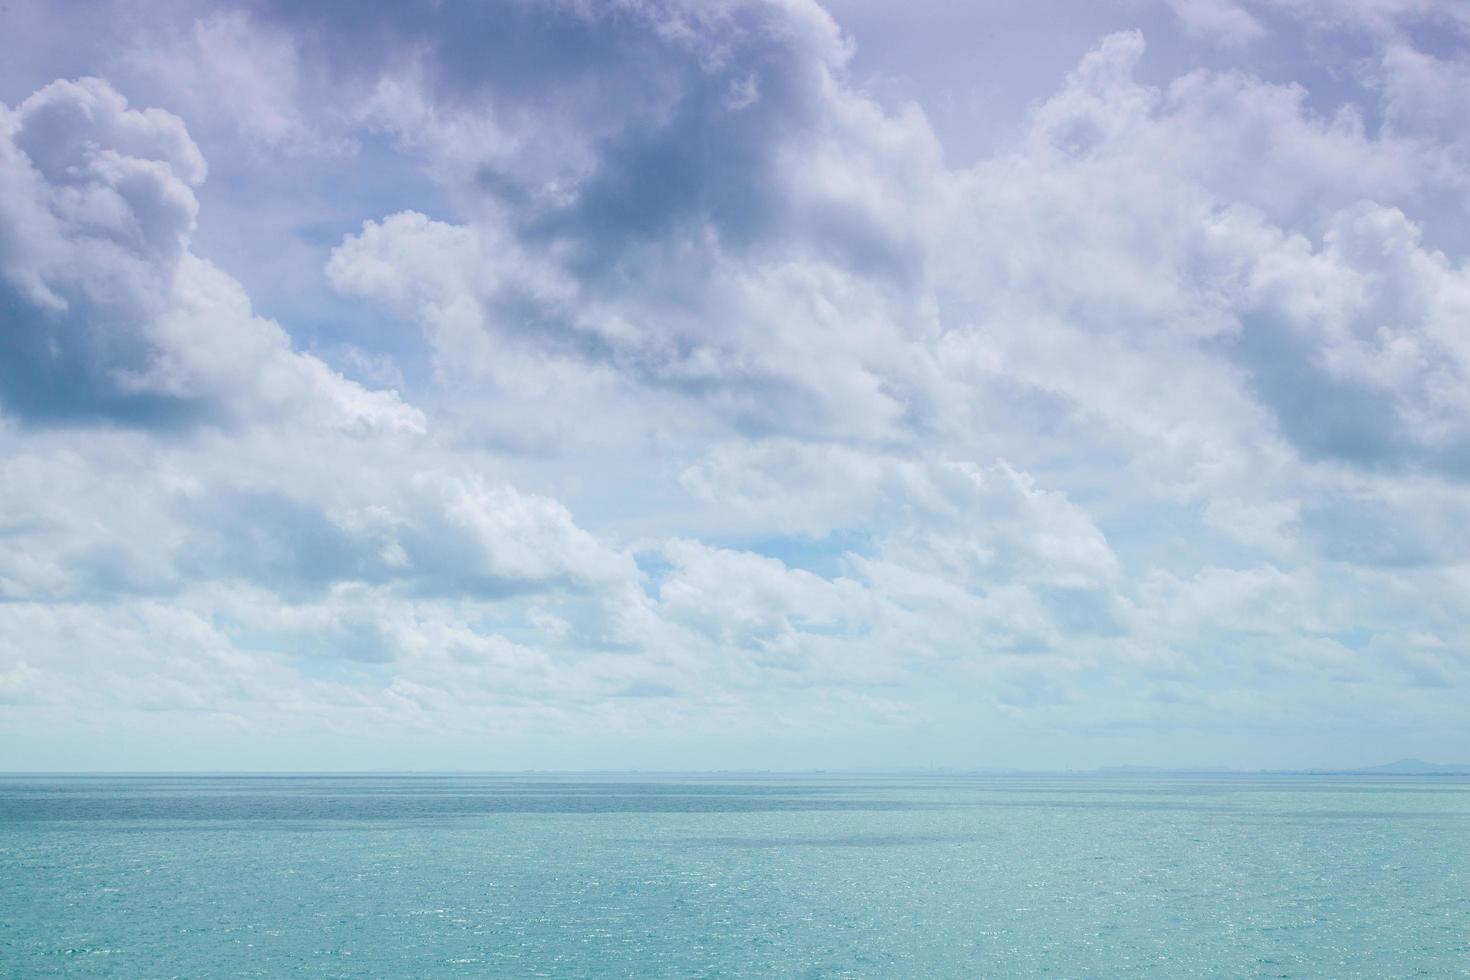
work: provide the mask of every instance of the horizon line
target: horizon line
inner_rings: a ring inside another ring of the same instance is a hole
[[[1216,766],[1176,767],[1123,764],[1083,768],[1031,768],[992,766],[958,767],[810,767],[787,769],[739,767],[709,769],[632,767],[485,769],[456,768],[270,769],[0,769],[0,778],[48,776],[280,776],[530,776],[627,775],[664,776],[800,776],[823,775],[963,776],[967,775],[1022,776],[1113,775],[1121,776],[1174,775],[1218,776],[1281,775],[1470,775],[1470,763],[1431,763],[1415,759],[1402,759],[1383,764],[1337,767],[1240,768]],[[1395,770],[1404,765],[1420,766],[1423,771]]]

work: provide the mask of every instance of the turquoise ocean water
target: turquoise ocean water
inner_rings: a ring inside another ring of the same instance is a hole
[[[0,975],[7,977],[846,977],[1307,977],[1470,976],[1470,778],[1222,776],[811,777],[404,776],[0,777]]]

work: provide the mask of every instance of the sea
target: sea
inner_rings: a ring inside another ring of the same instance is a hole
[[[1318,775],[584,775],[356,775],[0,776],[0,977],[226,978],[707,977],[1470,977],[1470,778]]]

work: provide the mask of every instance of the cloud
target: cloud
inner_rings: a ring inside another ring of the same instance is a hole
[[[83,711],[102,729],[522,740],[543,737],[583,746],[679,737],[809,739],[881,728],[901,755],[937,736],[1047,731],[1079,748],[1128,732],[1298,733],[1313,724],[1381,732],[1418,716],[1462,732],[1464,483],[1467,470],[1467,270],[1452,228],[1463,215],[1464,129],[1453,112],[1466,61],[1450,32],[1430,46],[1412,26],[1455,18],[1427,4],[1177,3],[1185,31],[1219,40],[1206,69],[1177,34],[1100,36],[992,156],[954,167],[920,106],[884,99],[835,20],[811,3],[528,4],[393,4],[340,13],[296,4],[192,5],[183,19],[163,14],[95,78],[51,83],[0,114],[0,651],[0,692],[27,731],[61,733]],[[246,289],[233,252],[194,228],[220,201],[282,230],[291,290]],[[1295,67],[1283,52],[1299,36],[1357,46],[1355,64]],[[123,90],[179,113],[130,107]]]
[[[1411,28],[1428,25],[1465,32],[1470,29],[1470,16],[1461,5],[1443,0],[1347,0],[1341,3],[1330,0],[1269,0],[1270,4],[1321,30],[1346,27],[1367,31],[1380,36],[1394,37]]]
[[[1169,4],[1188,34],[1218,39],[1229,44],[1241,44],[1259,39],[1265,35],[1265,27],[1242,6],[1230,0],[1170,0]]]
[[[274,431],[258,441],[233,437],[160,447],[114,437],[60,436],[30,451],[10,455],[0,468],[12,532],[0,539],[0,594],[11,601],[96,600],[111,594],[180,595],[199,583],[240,582],[275,590],[293,601],[319,596],[342,584],[386,587],[408,596],[496,598],[545,590],[599,591],[633,580],[632,561],[595,540],[555,501],[471,474],[449,472],[441,456],[398,446],[400,458],[418,461],[410,470],[370,476],[375,455],[385,449],[330,430],[313,439],[294,438],[285,448],[266,444],[286,438]],[[110,505],[117,485],[131,488],[126,500]],[[221,445],[231,447],[236,459],[220,460]]]
[[[209,125],[232,124],[241,143],[258,155],[292,158],[318,154],[333,156],[350,154],[356,146],[338,133],[340,121],[315,117],[308,109],[312,79],[293,37],[256,21],[247,11],[238,9],[211,13],[165,31],[154,31],[135,37],[121,59],[131,72],[167,90],[187,116]]]
[[[198,205],[191,189],[205,179],[206,164],[178,118],[158,110],[133,110],[105,81],[56,82],[4,113],[5,139],[0,145],[0,208],[7,220],[0,251],[1,300],[10,316],[0,393],[10,411],[33,423],[103,418],[127,425],[176,426],[318,407],[328,425],[422,429],[422,417],[391,392],[369,392],[331,372],[317,359],[295,352],[281,327],[254,315],[242,290],[228,275],[188,251]]]
[[[748,516],[756,526],[818,536],[841,530],[860,530],[876,535],[879,550],[891,560],[901,554],[905,564],[922,566],[953,583],[980,581],[1041,581],[1061,586],[1098,584],[1117,575],[1117,560],[1086,512],[1061,494],[1038,487],[1033,479],[1002,460],[990,467],[949,459],[919,460],[830,447],[820,450],[784,441],[727,445],[683,473],[682,480],[694,494]]]
[[[406,146],[422,153],[475,220],[455,226],[418,215],[392,215],[344,241],[328,268],[339,290],[380,299],[426,326],[441,365],[495,377],[493,362],[529,348],[574,374],[596,374],[608,367],[660,395],[689,399],[750,429],[893,430],[923,393],[892,395],[882,365],[913,360],[882,319],[906,313],[921,258],[912,223],[940,159],[938,147],[916,107],[891,116],[838,82],[846,50],[831,21],[814,8],[739,4],[696,11],[675,5],[601,14],[558,9],[549,23],[601,51],[609,38],[634,34],[629,46],[645,55],[637,64],[610,55],[597,89],[586,89],[572,69],[547,93],[544,78],[497,86],[467,67],[391,70],[374,85],[372,98]],[[529,115],[521,104],[528,86],[556,109]],[[853,325],[871,320],[871,343],[854,345]],[[428,278],[414,272],[430,253],[442,258]],[[458,94],[453,102],[434,97],[448,86]]]
[[[1429,466],[1463,476],[1466,464],[1465,408],[1470,398],[1466,352],[1455,327],[1470,294],[1470,282],[1440,254],[1421,247],[1419,229],[1398,210],[1367,204],[1335,214],[1320,251],[1312,254],[1299,239],[1259,258],[1252,274],[1239,351],[1250,365],[1257,391],[1274,407],[1286,433],[1306,451],[1374,465]]]
[[[151,346],[138,324],[162,313],[173,269],[185,253],[197,206],[190,187],[204,178],[204,161],[175,116],[128,110],[122,97],[99,79],[54,83],[4,114],[4,139],[0,143],[5,233],[0,242],[0,269],[5,285],[3,301],[14,327],[5,332],[5,398],[17,409],[39,417],[108,410],[161,413],[188,409],[166,394],[128,389],[118,373],[146,371]]]

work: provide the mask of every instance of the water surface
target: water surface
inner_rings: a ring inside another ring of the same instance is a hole
[[[912,977],[1470,976],[1470,778],[1227,776],[589,777],[355,776],[0,777],[0,975],[19,977],[465,977],[498,976]]]

